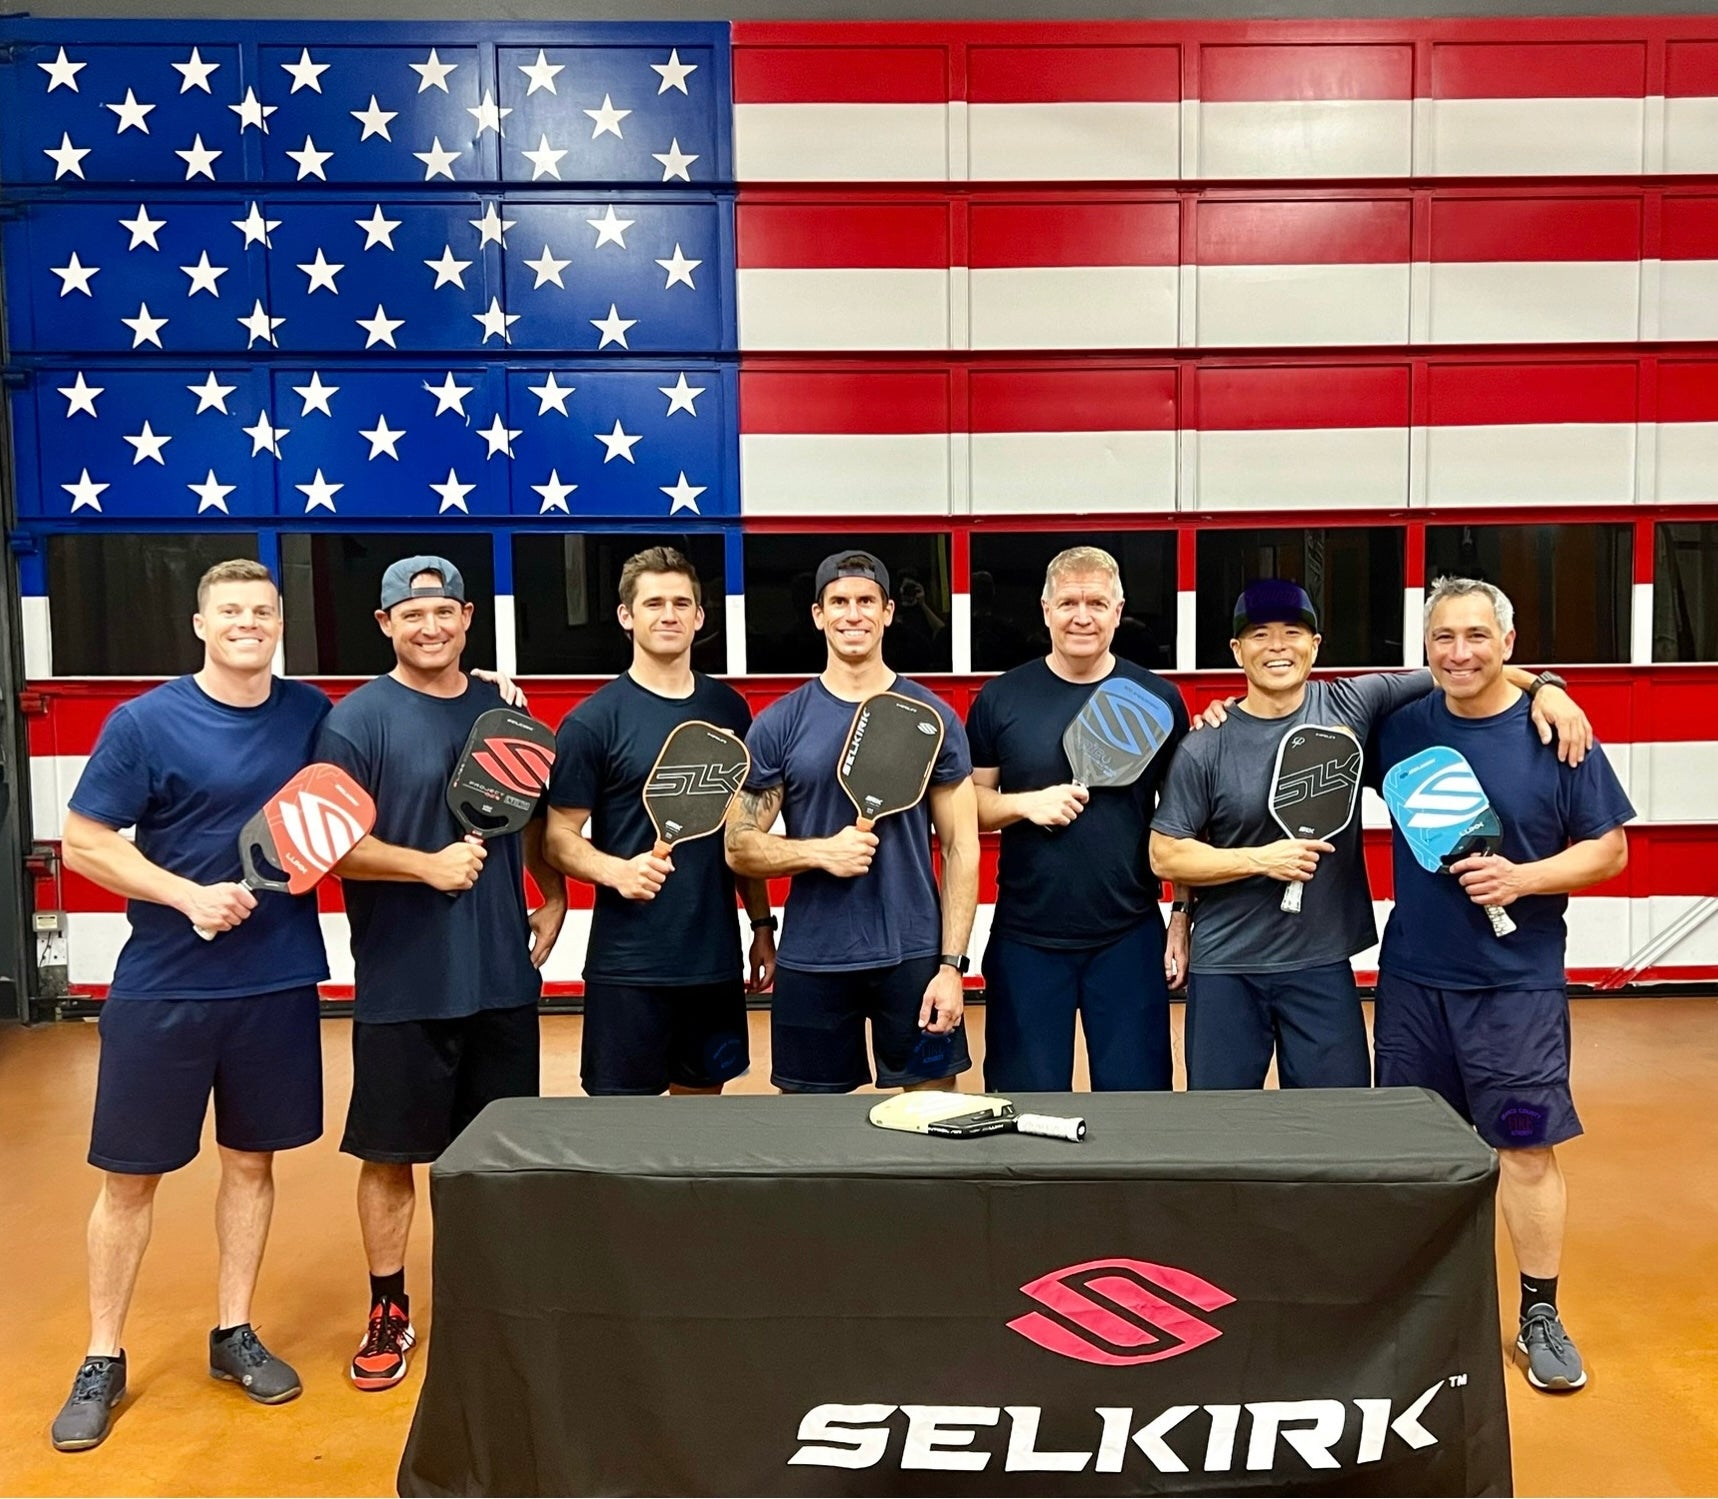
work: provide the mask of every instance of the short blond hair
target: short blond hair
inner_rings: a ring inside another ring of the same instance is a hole
[[[689,558],[675,547],[658,546],[646,549],[628,558],[621,571],[618,590],[620,604],[631,612],[636,596],[639,578],[646,573],[680,574],[686,577],[690,583],[695,606],[702,609],[702,587],[696,568]]]
[[[1104,549],[1093,546],[1076,546],[1062,551],[1052,558],[1047,567],[1041,598],[1047,603],[1052,599],[1057,580],[1070,574],[1096,572],[1105,573],[1114,583],[1118,600],[1123,597],[1119,565],[1115,558]]]
[[[197,606],[200,613],[206,606],[208,594],[214,585],[229,582],[266,582],[278,589],[278,585],[269,569],[257,560],[240,558],[218,562],[206,570],[197,584]]]

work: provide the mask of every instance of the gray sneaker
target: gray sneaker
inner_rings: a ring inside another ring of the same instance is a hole
[[[126,1388],[126,1359],[123,1349],[117,1357],[88,1356],[77,1373],[70,1395],[52,1425],[51,1438],[54,1448],[65,1452],[85,1450],[98,1446],[108,1435],[112,1410],[123,1398]]]
[[[282,1404],[295,1398],[302,1392],[301,1380],[291,1366],[268,1351],[247,1322],[219,1342],[213,1330],[210,1335],[210,1373],[213,1378],[239,1383],[253,1400],[266,1405]]]
[[[1520,1326],[1516,1347],[1524,1362],[1529,1383],[1535,1388],[1552,1393],[1568,1393],[1582,1388],[1588,1380],[1580,1354],[1566,1331],[1555,1308],[1549,1304],[1540,1303],[1530,1306]]]

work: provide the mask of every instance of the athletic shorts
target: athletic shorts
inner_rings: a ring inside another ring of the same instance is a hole
[[[933,1035],[921,1030],[918,1019],[925,991],[940,964],[934,956],[907,960],[891,967],[835,972],[796,970],[778,964],[771,1008],[772,1085],[793,1093],[846,1093],[873,1081],[872,1060],[877,1086],[891,1088],[952,1077],[972,1067],[964,1023],[948,1034]],[[871,1059],[866,1052],[866,1020],[871,1024]]]
[[[1374,1038],[1379,1086],[1423,1086],[1438,1092],[1495,1149],[1549,1147],[1582,1134],[1570,1088],[1570,1038],[1567,993],[1562,987],[1536,990],[1458,990],[1431,988],[1395,975],[1380,973],[1376,993]]]
[[[341,1150],[364,1160],[398,1164],[434,1161],[488,1103],[504,1098],[540,1095],[540,1040],[537,1004],[481,1011],[459,1018],[379,1023],[353,1022],[353,1087]]]
[[[318,991],[312,985],[251,997],[203,1000],[109,999],[103,1004],[99,1021],[101,1045],[89,1162],[102,1170],[128,1174],[160,1174],[181,1168],[196,1157],[210,1097],[214,1096],[217,1143],[232,1150],[261,1153],[307,1145],[322,1134],[322,1073]]]
[[[645,985],[586,979],[580,1077],[585,1091],[593,1096],[662,1094],[672,1085],[691,1088],[714,1088],[747,1072],[750,1062],[744,982],[738,976],[722,982],[680,986]]]
[[[1363,1016],[1351,965],[1343,960],[1300,970],[1256,974],[1192,973],[1189,983],[1184,1039],[1189,1090],[1239,1090],[1263,1087],[1274,1049],[1281,1088],[1368,1088],[1371,1083],[1371,1064]]]

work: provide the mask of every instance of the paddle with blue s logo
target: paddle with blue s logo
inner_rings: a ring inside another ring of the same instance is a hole
[[[1085,788],[1121,788],[1134,784],[1143,774],[1175,728],[1171,705],[1132,679],[1111,676],[1096,687],[1063,732],[1062,744],[1076,785]]]
[[[1449,872],[1452,865],[1471,855],[1499,853],[1503,835],[1501,822],[1471,766],[1459,752],[1446,746],[1434,746],[1390,767],[1383,781],[1383,796],[1393,820],[1419,865],[1430,872]],[[1501,938],[1517,929],[1502,907],[1488,906],[1483,907],[1496,937]]]

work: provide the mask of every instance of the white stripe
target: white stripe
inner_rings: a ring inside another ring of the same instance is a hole
[[[1428,469],[1427,502],[1430,506],[1534,504],[1633,503],[1636,429],[1633,424],[1570,424],[1435,426],[1427,430]]]
[[[1664,171],[1672,173],[1718,173],[1718,98],[1706,97],[1668,98],[1665,102],[1666,138]]]
[[[969,108],[965,100],[955,100],[948,103],[945,157],[947,178],[952,181],[964,180],[969,174],[970,144],[970,129]]]
[[[1670,260],[1659,262],[1659,336],[1665,339],[1718,339],[1718,260]]]
[[[495,636],[496,648],[496,670],[510,677],[518,674],[518,661],[515,604],[514,596],[510,594],[497,594],[494,599]]]
[[[1203,510],[1398,507],[1407,503],[1409,441],[1406,428],[1325,429],[1244,431],[1208,429],[1197,434],[1199,454],[1198,507]]]
[[[1657,499],[1664,503],[1711,503],[1715,478],[1718,474],[1718,422],[1658,423],[1656,432],[1657,454]]]
[[[29,780],[33,837],[37,840],[59,840],[63,835],[65,813],[72,795],[88,761],[88,755],[43,756],[32,755],[29,762]]]
[[[1638,174],[1644,169],[1645,105],[1641,98],[1573,98],[1569,99],[1516,99],[1432,100],[1431,117],[1432,173],[1443,176]]]
[[[1326,265],[1201,266],[1193,269],[1198,283],[1198,346],[1400,344],[1408,338],[1410,271],[1406,261],[1392,264]]]
[[[1636,806],[1642,821],[1672,823],[1718,823],[1718,744],[1698,741],[1641,742],[1628,747],[1631,758],[1638,759],[1645,768],[1648,781]]]
[[[19,600],[22,628],[24,673],[26,680],[46,679],[53,675],[53,655],[49,601],[46,596],[22,595]]]
[[[950,482],[947,433],[903,435],[845,435],[798,434],[742,435],[740,443],[742,487],[747,515],[797,515],[823,521],[850,511],[872,514],[948,514]]]
[[[724,600],[727,653],[726,671],[732,675],[744,675],[747,670],[747,646],[745,598],[743,594],[727,594]]]
[[[952,595],[951,622],[951,667],[956,674],[966,674],[972,671],[971,597],[969,593],[956,592]]]
[[[1654,598],[1654,585],[1649,582],[1636,582],[1632,585],[1631,602],[1630,660],[1632,664],[1649,665],[1653,660]]]
[[[976,433],[971,436],[973,514],[1066,512],[1173,511],[1175,507],[1176,434],[1171,431]]]
[[[1197,668],[1197,603],[1195,590],[1178,590],[1177,595],[1176,671],[1191,672]]]
[[[1065,102],[1053,103],[971,104],[968,109],[970,176],[975,180],[1081,180],[1174,179],[1179,169],[1178,102]]]
[[[1417,669],[1424,665],[1424,610],[1426,589],[1422,586],[1404,588],[1403,617],[1403,666],[1407,669]]]
[[[948,170],[948,107],[938,103],[904,104],[795,103],[791,104],[737,104],[732,108],[736,175],[741,181],[832,181],[945,180]]]
[[[938,349],[947,347],[949,323],[949,275],[942,269],[753,269],[740,269],[736,276],[741,345],[748,350]]]
[[[1639,262],[1623,262],[1433,262],[1431,268],[1431,337],[1434,342],[1479,343],[1594,341],[1632,341],[1639,335]]]
[[[1177,267],[1136,266],[1106,267],[1041,267],[971,270],[971,348],[1076,349],[1173,347],[1177,335],[1178,277]]]
[[[1197,175],[1206,178],[1246,178],[1403,177],[1411,173],[1412,103],[1408,100],[1309,100],[1291,101],[1201,103]]]

